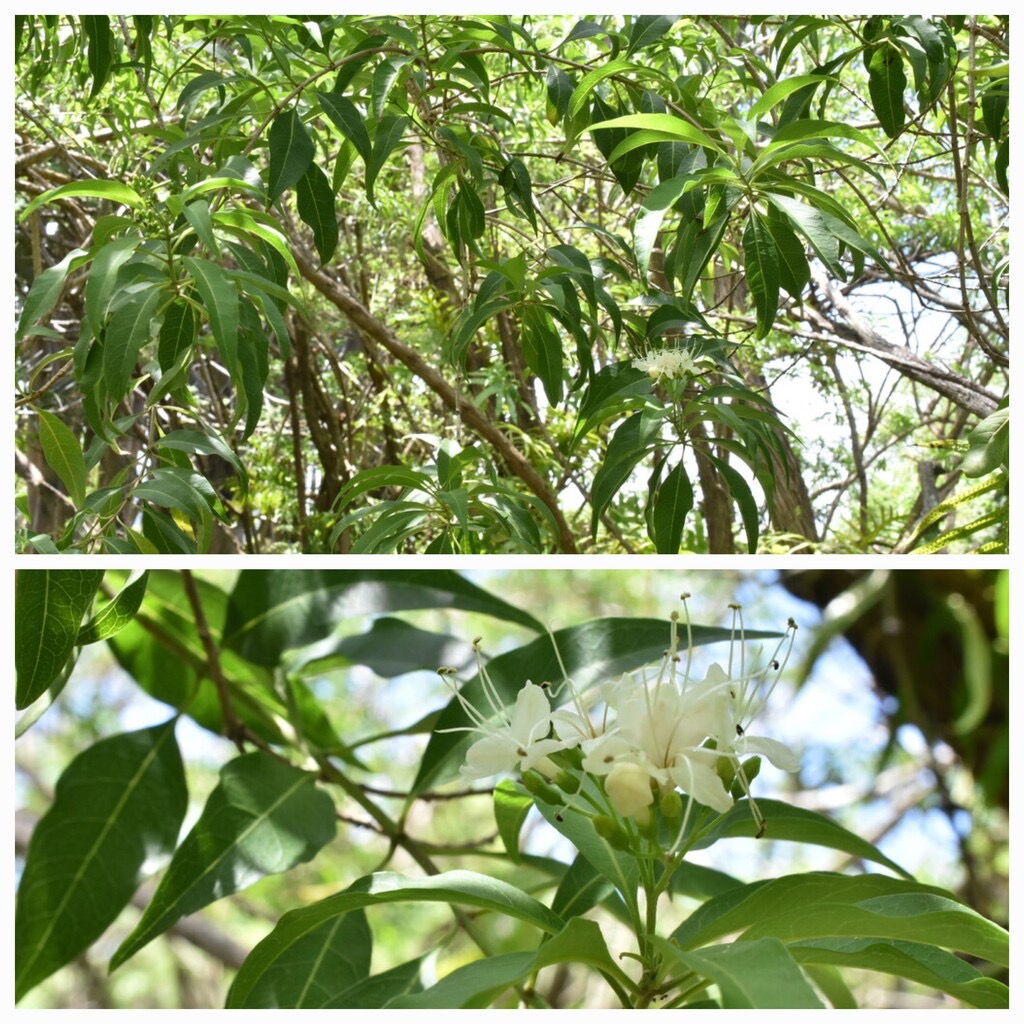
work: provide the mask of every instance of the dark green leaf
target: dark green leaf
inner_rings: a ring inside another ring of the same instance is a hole
[[[678,554],[681,543],[686,519],[693,507],[694,493],[687,471],[682,460],[671,469],[656,491],[652,516],[653,538],[658,554]]]
[[[367,199],[374,204],[373,190],[376,180],[388,158],[401,142],[409,119],[406,115],[389,115],[381,119],[377,126],[373,142],[371,157],[367,165],[365,183]]]
[[[39,321],[45,319],[52,311],[57,304],[63,292],[64,284],[69,273],[88,258],[87,250],[73,249],[59,263],[44,270],[34,280],[28,295],[26,296],[17,328],[18,338],[23,335]]]
[[[183,261],[205,305],[212,334],[226,366],[233,378],[238,374],[239,297],[236,288],[219,265],[208,260],[194,257],[185,257]]]
[[[198,337],[198,321],[193,305],[183,298],[179,297],[172,301],[165,311],[159,334],[158,345],[158,360],[161,371],[165,373],[172,369],[179,358],[195,344]]]
[[[381,569],[375,570],[297,570],[284,573],[267,570],[243,570],[231,595],[224,628],[223,644],[259,665],[276,665],[286,650],[303,647],[330,634],[337,623],[344,618],[412,608],[447,607],[475,611],[541,631],[544,626],[527,611],[506,603],[452,571],[432,570]]]
[[[962,466],[964,474],[968,477],[981,477],[1001,467],[1009,469],[1009,407],[1005,405],[981,421],[967,436],[968,450],[964,457]]]
[[[103,570],[59,570],[22,569],[17,572],[15,580],[15,624],[14,637],[16,678],[16,709],[24,709],[38,699],[60,675],[75,646],[81,623],[103,579]]]
[[[119,269],[131,258],[143,241],[139,235],[133,234],[112,240],[97,251],[90,268],[85,290],[86,314],[93,333],[97,338],[101,334],[109,300],[116,288]]]
[[[591,494],[592,510],[591,532],[596,535],[599,519],[615,495],[627,481],[635,468],[649,452],[649,447],[656,436],[661,423],[661,416],[652,410],[646,409],[632,415],[618,427],[609,444],[604,458],[594,478]]]
[[[316,775],[285,764],[266,752],[256,751],[236,758],[221,767],[219,783],[210,795],[199,820],[179,846],[163,879],[133,932],[121,945],[109,963],[112,971],[182,917],[196,911],[214,901],[244,889],[269,874],[278,874],[309,860],[335,836],[334,804],[330,797],[315,786]]]
[[[526,922],[549,934],[557,934],[565,923],[542,904],[513,886],[496,879],[466,871],[451,871],[426,878],[416,879],[388,872],[381,872],[360,879],[346,890],[312,905],[286,913],[272,932],[254,948],[237,974],[228,995],[227,1008],[249,1005],[249,995],[259,984],[273,984],[281,975],[281,961],[309,932],[354,909],[391,902],[440,902],[473,906],[492,911]]]
[[[160,288],[150,286],[131,296],[113,312],[107,327],[103,345],[103,377],[110,396],[114,401],[119,401],[126,393],[142,347],[151,340],[153,323],[162,295]]]
[[[268,197],[271,204],[277,201],[284,191],[298,182],[312,163],[315,155],[315,146],[299,115],[293,108],[282,112],[275,117],[268,134],[270,162],[268,180]]]
[[[356,150],[366,164],[370,162],[372,146],[369,134],[367,130],[365,117],[356,107],[352,101],[336,92],[329,93],[317,92],[317,96],[324,111],[347,139],[354,145]]]
[[[86,481],[88,472],[84,454],[77,439],[70,429],[56,416],[38,409],[40,446],[47,463],[54,471],[64,485],[76,508],[81,508],[85,500]]]
[[[82,26],[87,38],[87,63],[94,82],[89,95],[90,100],[100,91],[108,79],[114,60],[114,38],[110,28],[109,17],[102,15],[81,16]]]
[[[637,50],[642,49],[655,43],[667,34],[677,20],[677,15],[640,15],[635,17],[629,32],[629,45],[627,51],[627,57]]]
[[[553,406],[559,404],[563,397],[564,354],[561,337],[550,315],[546,310],[535,305],[526,305],[522,311],[522,351],[527,365],[541,380],[549,403]]]
[[[752,209],[743,232],[744,266],[748,288],[754,299],[758,319],[754,337],[763,338],[773,326],[778,306],[779,278],[778,268],[779,254],[771,235],[758,213]]]
[[[15,930],[15,980],[17,998],[88,948],[117,917],[139,884],[147,861],[168,855],[174,847],[187,805],[185,778],[171,720],[163,725],[102,740],[75,758],[60,776],[51,808],[40,820],[31,839],[17,896]]]
[[[874,111],[888,138],[895,138],[903,129],[905,121],[904,94],[907,84],[900,50],[887,41],[871,49],[868,59],[869,93]]]

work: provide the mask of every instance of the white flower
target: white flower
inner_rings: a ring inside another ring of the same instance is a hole
[[[470,747],[465,764],[461,770],[462,776],[469,779],[479,779],[513,771],[518,767],[523,772],[535,768],[550,777],[559,771],[547,755],[574,745],[574,740],[564,741],[551,736],[551,709],[545,690],[529,681],[519,692],[514,709],[510,717],[506,711],[497,723],[482,721],[476,731],[485,732],[484,736]]]
[[[688,375],[693,375],[699,372],[697,365],[690,353],[679,349],[663,349],[633,360],[631,365],[647,373],[656,381],[662,377],[672,379]]]

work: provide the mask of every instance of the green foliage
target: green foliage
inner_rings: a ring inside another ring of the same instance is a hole
[[[931,285],[936,264],[960,261],[959,286],[927,300],[936,308],[970,310],[954,361],[964,382],[991,381],[971,411],[983,420],[1005,390],[1006,328],[996,288],[1008,265],[1003,210],[989,205],[985,176],[1006,192],[1009,110],[1003,19],[914,16],[626,17],[274,16],[24,16],[18,21],[18,300],[20,451],[68,500],[57,503],[29,472],[16,541],[22,550],[181,553],[212,551],[675,551],[689,543],[753,550],[769,525],[817,544],[833,517],[821,500],[852,473],[875,484],[872,466],[826,465],[823,440],[786,433],[805,410],[776,408],[760,380],[806,379],[823,347],[849,344],[843,324],[824,324],[810,259],[857,291],[885,279],[902,306]],[[650,382],[661,416],[610,400],[607,373],[681,347],[709,357],[666,402],[662,378]],[[459,439],[461,482],[447,485],[440,452],[424,460],[402,440],[410,435]],[[909,381],[877,411],[866,397],[857,402],[889,423],[912,407]],[[953,396],[946,395],[931,436],[966,433]],[[810,328],[809,348],[790,360],[790,339]],[[950,217],[956,205],[974,241],[964,245]],[[953,177],[961,206],[929,182]],[[208,438],[190,449],[162,443],[183,434]],[[708,395],[732,388],[727,411]],[[843,427],[859,430],[853,403]]]
[[[513,704],[526,680],[542,680],[558,701],[663,658],[669,636],[685,638],[686,675],[695,649],[736,639],[734,629],[606,616],[547,632],[530,613],[454,573],[433,570],[241,571],[225,574],[21,571],[16,598],[16,634],[41,621],[47,636],[61,623],[83,644],[104,638],[135,684],[175,710],[154,727],[85,738],[65,768],[28,844],[16,902],[16,996],[19,1000],[81,955],[107,958],[118,977],[187,915],[227,904],[252,886],[286,878],[311,862],[321,866],[321,884],[282,891],[275,924],[246,940],[245,962],[220,993],[228,1008],[481,1008],[517,999],[544,1006],[536,974],[552,964],[598,978],[609,999],[624,1006],[802,1007],[855,1005],[847,971],[889,974],[978,1007],[1007,1007],[1007,987],[990,975],[1008,963],[1008,933],[942,888],[920,883],[866,839],[817,811],[750,795],[757,759],[747,760],[744,793],[725,814],[688,800],[660,800],[646,825],[616,813],[598,776],[580,772],[581,751],[557,751],[558,773],[498,783],[492,807],[503,849],[479,850],[466,829],[469,790],[449,788],[467,749],[466,726],[481,726],[466,706],[497,712]],[[456,695],[418,684],[411,725],[375,736],[364,711],[324,696],[332,681],[366,665],[388,680],[447,661],[463,664],[469,646],[436,629],[438,608],[458,608],[525,633],[463,684],[443,669]],[[690,863],[688,853],[766,831],[771,841],[829,849],[878,868],[871,873],[797,872],[752,880]],[[337,825],[353,803],[388,853],[369,874],[357,869]],[[569,853],[567,863],[523,849],[523,827],[533,806]],[[388,776],[402,776],[400,745],[412,735],[424,738],[399,790],[381,789],[368,746],[385,741]],[[439,817],[446,799],[457,800],[454,844],[426,842],[415,807],[422,801]],[[404,938],[419,944],[415,956],[382,961],[385,911],[401,907]],[[456,949],[459,935],[476,944],[479,953],[455,957],[435,979],[420,969],[431,946]],[[235,741],[183,759],[177,741],[197,728]],[[118,946],[110,942],[110,928],[134,896],[142,912]],[[447,911],[448,924],[418,934],[413,908],[425,905]],[[656,930],[659,896],[670,892],[681,913],[667,935]],[[216,761],[217,781],[196,789],[199,760]],[[65,706],[87,697],[75,677],[57,698]],[[598,922],[607,913],[625,925],[637,948]],[[19,662],[19,680],[43,678],[35,661]],[[191,829],[178,836],[191,798],[200,802]],[[90,616],[92,598],[102,584],[113,596]],[[966,708],[958,729],[969,730],[984,710]],[[400,873],[389,866],[399,848],[412,860]],[[160,881],[140,897],[138,884],[156,871]],[[60,592],[75,600],[40,602],[40,596]],[[57,739],[52,729],[39,737],[47,750]],[[970,609],[959,607],[959,619],[969,631]],[[747,640],[779,635],[750,631]]]

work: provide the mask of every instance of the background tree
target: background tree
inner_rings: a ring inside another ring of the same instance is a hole
[[[465,700],[483,700],[471,639],[479,635],[497,700],[512,705],[528,679],[545,681],[565,699],[563,665],[580,688],[662,660],[681,579],[668,572],[574,571],[489,572],[478,583],[444,570],[168,572],[21,570],[16,589],[18,880],[15,975],[24,1006],[284,1006],[480,1005],[516,997],[530,1005],[605,1006],[630,989],[616,971],[632,973],[634,1006],[653,996],[626,958],[611,970],[599,950],[634,952],[616,860],[568,805],[561,813],[507,778],[496,785],[457,778],[472,736],[448,730],[466,719],[436,667],[449,666]],[[711,661],[729,666],[735,677],[770,667],[780,630],[750,641],[743,662],[731,642],[734,603],[743,602],[748,638],[795,615],[800,626],[789,661],[756,730],[800,751],[799,774],[764,771],[752,783],[768,832],[758,841],[748,802],[741,799],[679,866],[659,914],[701,962],[679,1001],[699,999],[696,977],[714,978],[723,1005],[792,1005],[808,996],[804,974],[833,1006],[1005,1005],[1002,934],[992,922],[1007,921],[1008,837],[1006,808],[1007,573],[986,572],[810,573],[783,577],[786,586],[828,601],[820,616],[763,574],[690,572],[693,650],[681,651],[680,668],[700,679]],[[723,906],[728,933],[745,931],[777,968],[738,995],[713,966]],[[786,933],[778,908],[762,913],[750,887],[769,881],[808,896],[801,934]],[[329,916],[298,944],[288,922],[372,895],[368,906]],[[937,688],[924,637],[938,629],[945,638],[944,687]],[[539,935],[570,930],[544,944],[550,965],[524,986]],[[899,671],[897,696],[888,693],[887,660]],[[842,641],[843,634],[864,651],[874,673]],[[956,716],[942,727],[936,709]]]
[[[1004,17],[631,17],[99,17],[23,16],[17,19],[17,206],[19,547],[35,551],[644,551],[1005,549],[1007,504],[1008,24]]]

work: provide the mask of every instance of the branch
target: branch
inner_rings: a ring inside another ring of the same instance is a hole
[[[875,355],[907,378],[918,382],[982,418],[995,411],[1000,397],[972,381],[953,372],[940,369],[919,356],[904,345],[896,345],[883,338],[849,303],[834,282],[828,279],[820,267],[812,266],[812,276],[819,289],[844,322],[836,322],[827,317],[814,305],[804,305],[805,319],[819,329],[833,332],[845,347]],[[809,301],[814,304],[817,300],[811,294]]]
[[[560,550],[565,553],[576,553],[575,537],[560,509],[555,495],[549,485],[513,443],[489,420],[450,384],[439,371],[430,365],[413,349],[401,341],[387,325],[369,312],[342,283],[318,270],[302,251],[296,248],[292,250],[302,275],[355,325],[402,363],[440,397],[445,406],[457,414],[466,426],[492,445],[504,460],[508,467],[550,510],[558,528]]]

